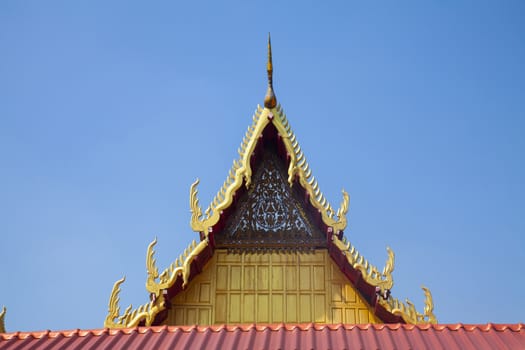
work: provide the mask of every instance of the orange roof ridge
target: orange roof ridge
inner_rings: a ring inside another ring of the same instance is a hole
[[[442,325],[423,325],[389,324],[384,325],[364,324],[359,325],[337,324],[332,325],[306,324],[267,324],[225,325],[204,327],[196,325],[183,327],[171,326],[147,327],[137,327],[113,330],[108,329],[56,331],[0,333],[0,350],[27,348],[45,348],[49,350],[74,350],[82,348],[99,349],[141,349],[153,346],[161,348],[206,348],[236,349],[241,348],[260,348],[271,349],[298,348],[333,349],[364,348],[429,349],[447,349],[451,348],[472,349],[493,349],[505,347],[515,349],[525,348],[525,328],[523,324],[497,324],[475,325],[454,324]]]
[[[157,333],[174,333],[180,331],[187,333],[194,331],[201,333],[208,331],[217,332],[223,331],[230,332],[240,331],[245,332],[252,330],[261,331],[269,330],[274,331],[280,331],[282,330],[290,332],[294,330],[306,331],[313,330],[319,331],[326,329],[333,331],[341,329],[351,330],[356,328],[363,331],[371,329],[378,331],[388,330],[395,331],[402,329],[407,330],[413,330],[426,331],[430,330],[441,331],[445,330],[452,331],[463,330],[467,332],[481,331],[482,332],[492,332],[490,331],[503,332],[507,331],[516,332],[525,332],[525,323],[507,324],[496,324],[492,323],[480,324],[465,324],[461,323],[445,324],[405,324],[401,323],[389,324],[347,324],[343,323],[331,324],[305,323],[252,323],[250,324],[220,325],[202,326],[198,325],[178,326],[138,326],[134,327],[113,329],[109,328],[89,329],[54,330],[30,331],[20,331],[4,333],[0,333],[0,340],[9,340],[13,338],[24,339],[31,337],[35,339],[40,339],[45,337],[52,338],[59,336],[70,338],[75,336],[82,337],[89,335],[97,336],[108,335],[113,336],[121,334],[128,335],[134,334]]]

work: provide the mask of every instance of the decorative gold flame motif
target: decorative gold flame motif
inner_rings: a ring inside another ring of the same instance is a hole
[[[5,315],[7,310],[5,306],[4,305],[1,313],[0,311],[0,333],[4,333],[6,332],[5,327]]]
[[[350,265],[355,269],[360,271],[364,280],[369,284],[375,287],[379,287],[382,295],[384,291],[389,290],[393,287],[393,280],[392,273],[394,269],[394,264],[395,256],[393,251],[388,246],[387,248],[388,258],[382,273],[374,266],[369,263],[356,249],[356,248],[349,243],[344,236],[342,241],[334,234],[332,237],[334,244],[342,251]]]
[[[158,296],[158,298],[154,298],[151,302],[143,305],[132,311],[132,304],[127,307],[122,316],[120,314],[119,299],[120,289],[120,285],[125,281],[124,277],[115,283],[110,296],[108,314],[104,323],[104,327],[113,328],[125,328],[138,326],[143,320],[145,326],[151,326],[154,319],[157,314],[164,309],[164,296],[162,295]]]
[[[155,253],[153,249],[156,243],[156,239],[148,246],[147,259],[146,261],[148,276],[146,284],[146,289],[157,296],[161,295],[161,291],[170,287],[174,284],[178,276],[182,276],[183,282],[183,288],[187,286],[189,280],[191,264],[198,255],[208,246],[209,242],[208,238],[206,238],[197,244],[195,240],[185,249],[183,254],[182,254],[166,269],[159,276],[154,257]],[[157,283],[157,277],[159,280]]]
[[[395,298],[391,297],[386,300],[379,298],[379,303],[388,311],[394,314],[402,317],[405,322],[412,324],[416,324],[427,323],[436,324],[437,320],[433,312],[434,306],[432,296],[430,290],[422,285],[425,296],[425,301],[424,314],[417,312],[413,303],[407,299],[404,304]]]
[[[292,186],[296,178],[308,194],[309,201],[320,212],[323,222],[336,233],[344,230],[347,224],[346,216],[349,205],[349,195],[343,189],[343,199],[340,208],[335,212],[319,188],[318,182],[313,175],[299,144],[280,105],[272,109],[258,107],[253,117],[253,123],[248,129],[239,149],[240,159],[235,160],[226,180],[203,216],[198,199],[197,190],[198,181],[191,185],[190,192],[191,226],[194,231],[203,233],[207,235],[212,227],[219,221],[221,212],[230,206],[233,201],[233,194],[242,186],[243,180],[247,188],[251,185],[252,172],[250,160],[258,140],[266,126],[270,123],[274,125],[282,139],[290,158],[290,163],[288,169],[288,183]]]
[[[336,235],[332,235],[332,239],[335,245],[342,251],[350,265],[355,269],[360,271],[364,280],[371,285],[379,288],[379,293],[378,302],[388,311],[394,314],[402,317],[405,322],[413,324],[420,323],[437,323],[437,319],[433,313],[433,300],[429,288],[422,287],[426,296],[425,303],[424,313],[422,314],[416,311],[415,306],[407,299],[406,305],[391,296],[385,299],[380,296],[386,291],[390,291],[393,287],[393,281],[392,272],[394,271],[395,253],[387,246],[388,258],[381,274],[376,266],[371,265],[359,252],[343,236],[343,240],[339,240]]]
[[[165,301],[163,291],[172,286],[180,275],[183,280],[183,289],[187,286],[189,279],[191,264],[196,257],[208,246],[208,240],[207,238],[198,244],[194,241],[189,245],[179,257],[165,270],[159,275],[154,256],[155,254],[154,248],[157,242],[156,238],[148,246],[146,257],[146,265],[148,277],[146,283],[146,288],[151,294],[151,302],[142,305],[138,308],[132,311],[132,304],[125,310],[123,315],[120,315],[119,299],[120,286],[125,280],[125,278],[118,280],[115,284],[111,293],[110,297],[108,314],[104,323],[105,327],[114,328],[134,327],[143,321],[146,326],[150,326],[159,312],[165,309]]]
[[[435,324],[437,323],[437,319],[433,312],[434,308],[433,300],[432,295],[430,291],[427,287],[423,286],[422,286],[425,296],[425,300],[424,315],[426,319],[428,319],[429,324],[430,323]]]

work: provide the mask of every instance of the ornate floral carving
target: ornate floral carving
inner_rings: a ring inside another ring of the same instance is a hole
[[[252,245],[258,248],[296,246],[304,248],[305,246],[314,247],[325,246],[325,237],[310,222],[299,201],[294,195],[292,189],[287,182],[284,171],[284,166],[276,156],[266,152],[260,165],[253,176],[252,183],[249,190],[241,199],[235,214],[230,217],[225,230],[217,234],[215,238],[218,246],[226,246],[231,245],[248,247]]]

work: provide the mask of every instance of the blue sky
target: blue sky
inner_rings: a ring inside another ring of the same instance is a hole
[[[384,266],[387,244],[396,254],[394,297],[410,299],[422,310],[421,283],[433,291],[436,317],[443,323],[516,323],[524,320],[525,176],[525,3],[521,1],[415,1],[267,2],[75,1],[6,1],[0,2],[0,238],[1,265],[0,304],[8,306],[7,331],[102,327],[113,282],[125,275],[120,306],[147,302],[145,256],[148,243],[158,236],[157,262],[163,269],[197,236],[189,227],[189,185],[199,176],[201,205],[206,206],[224,181],[257,104],[262,104],[266,88],[266,36],[271,30],[274,58],[274,87],[322,190],[333,205],[338,206],[342,187],[351,194],[347,237],[375,266]]]

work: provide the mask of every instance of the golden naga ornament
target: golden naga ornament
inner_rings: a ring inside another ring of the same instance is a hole
[[[379,298],[379,303],[388,311],[396,315],[401,316],[406,323],[413,324],[423,324],[427,323],[434,324],[438,322],[436,317],[433,312],[434,307],[432,295],[429,289],[424,286],[422,286],[425,296],[425,304],[423,313],[419,313],[412,302],[407,299],[404,304],[397,299],[390,296],[387,300]]]
[[[425,305],[423,314],[416,311],[414,304],[407,300],[405,304],[390,295],[390,291],[393,287],[393,280],[392,273],[394,269],[395,253],[387,246],[388,258],[382,272],[368,262],[351,244],[344,236],[341,241],[335,234],[331,236],[333,242],[343,253],[350,265],[355,269],[360,271],[363,278],[368,284],[378,288],[378,302],[388,311],[395,315],[401,316],[405,322],[410,324],[427,323],[436,324],[437,320],[433,312],[434,307],[431,293],[429,289],[423,286],[425,297]]]
[[[194,241],[190,244],[178,258],[166,269],[160,275],[156,266],[155,253],[154,248],[157,243],[156,237],[148,246],[146,257],[146,266],[148,276],[146,282],[146,288],[150,293],[151,301],[132,311],[131,305],[125,310],[123,315],[120,315],[119,299],[120,286],[125,280],[125,278],[118,280],[115,284],[111,293],[109,303],[108,314],[104,323],[105,327],[114,328],[133,327],[139,325],[142,321],[146,326],[150,326],[159,312],[165,309],[165,294],[162,292],[174,285],[178,277],[181,276],[183,281],[182,286],[186,287],[189,279],[191,263],[208,246],[209,242],[207,238],[202,241],[198,244]]]
[[[388,246],[387,248],[388,258],[381,274],[378,269],[367,261],[351,244],[344,236],[342,241],[333,233],[332,238],[333,243],[341,250],[349,263],[353,268],[360,271],[364,280],[371,285],[379,288],[381,294],[384,294],[384,291],[392,289],[393,285],[393,280],[392,273],[394,269],[394,264],[395,256],[393,251]]]
[[[143,305],[132,311],[132,304],[127,307],[122,316],[120,313],[119,299],[120,289],[120,285],[125,281],[125,277],[124,277],[115,283],[111,293],[110,298],[107,316],[104,323],[104,327],[111,328],[125,328],[138,326],[142,320],[145,326],[151,326],[154,319],[157,314],[164,309],[164,296],[162,295],[155,297],[148,303]]]
[[[147,257],[146,262],[148,277],[147,276],[146,288],[149,292],[158,296],[164,290],[172,286],[176,282],[177,277],[182,276],[183,281],[182,285],[184,289],[187,285],[189,280],[191,264],[198,255],[208,246],[209,242],[208,238],[206,238],[198,244],[194,241],[185,249],[183,254],[182,254],[166,269],[159,275],[154,257],[155,251],[153,249],[157,242],[156,238],[148,247]]]
[[[0,333],[4,333],[6,332],[5,325],[5,315],[7,310],[5,305],[0,313]]]

